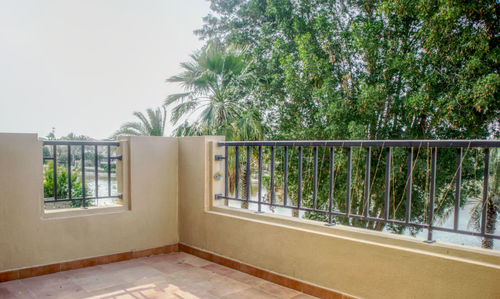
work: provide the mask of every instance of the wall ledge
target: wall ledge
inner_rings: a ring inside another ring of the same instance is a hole
[[[500,252],[494,250],[490,250],[461,245],[442,242],[436,242],[431,244],[425,243],[419,239],[407,236],[402,236],[384,232],[373,231],[365,229],[341,225],[327,226],[323,222],[289,217],[268,213],[258,214],[252,211],[222,206],[213,206],[205,213],[263,223],[270,225],[280,226],[289,229],[301,230],[310,233],[320,234],[345,239],[351,241],[391,248],[421,254],[431,255],[441,258],[500,269]]]

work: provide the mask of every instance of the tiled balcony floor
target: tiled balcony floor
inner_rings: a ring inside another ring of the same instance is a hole
[[[199,258],[182,252],[177,252],[169,254],[160,255],[62,272],[30,278],[0,283],[0,298],[136,298],[265,298],[315,298],[296,291]]]

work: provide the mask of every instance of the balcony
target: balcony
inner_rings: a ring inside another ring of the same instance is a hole
[[[50,210],[46,205],[63,198],[46,199],[43,188],[44,156],[44,145],[35,134],[0,134],[0,282],[0,297],[121,298],[267,298],[306,298],[310,296],[327,298],[500,298],[500,253],[496,250],[453,244],[439,239],[438,233],[464,234],[473,238],[497,240],[499,234],[488,230],[487,217],[481,218],[478,230],[465,230],[457,225],[453,214],[450,228],[442,225],[431,214],[438,209],[439,198],[436,186],[440,186],[440,144],[414,147],[429,149],[429,175],[429,196],[423,218],[413,217],[416,207],[408,203],[396,214],[387,204],[373,217],[362,208],[374,205],[359,193],[347,191],[358,181],[372,182],[368,165],[358,172],[366,175],[357,177],[354,157],[363,156],[365,165],[368,159],[382,159],[382,178],[395,177],[393,167],[398,160],[391,155],[400,144],[370,144],[377,155],[367,155],[368,150],[360,144],[279,144],[274,142],[257,144],[224,142],[222,137],[131,137],[120,141],[116,155],[107,155],[116,158],[116,203],[112,205],[92,205]],[[422,238],[361,228],[362,221],[417,227],[426,235]],[[346,164],[335,171],[344,173],[347,188],[340,192],[322,179],[329,176],[331,153]],[[483,191],[487,191],[490,171],[488,167],[489,147],[498,148],[498,142],[477,145],[482,168]],[[466,154],[468,146],[457,144],[448,163],[461,170],[459,153]],[[391,202],[392,194],[383,179],[376,187],[382,203]],[[83,195],[74,200],[91,202],[111,194]],[[402,197],[404,203],[416,201],[417,193],[406,192]],[[461,190],[457,175],[453,176],[452,195]],[[288,184],[287,195],[280,189],[262,187]],[[455,202],[449,201],[451,211],[457,212]],[[99,167],[94,167],[95,178],[99,178]],[[311,194],[298,194],[299,190],[310,190]],[[402,172],[413,173],[411,166]],[[249,190],[257,185],[256,195]],[[307,168],[312,179],[306,180]],[[330,147],[343,148],[338,153]]]

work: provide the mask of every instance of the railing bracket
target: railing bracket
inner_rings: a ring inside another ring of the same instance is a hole
[[[423,242],[428,244],[432,244],[436,242],[435,240],[424,240]]]
[[[336,226],[336,223],[326,223],[325,226]]]
[[[223,198],[223,195],[221,194],[215,194],[215,200],[218,200]]]
[[[225,157],[222,155],[215,155],[215,159],[216,161],[225,160]]]

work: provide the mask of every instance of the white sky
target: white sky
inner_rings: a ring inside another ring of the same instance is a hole
[[[98,138],[107,138],[126,121],[136,121],[131,112],[160,106],[168,94],[181,91],[179,86],[165,82],[165,79],[180,72],[179,64],[189,59],[189,55],[203,44],[192,31],[201,27],[202,17],[209,13],[209,3],[204,0],[0,0],[0,132],[13,132],[36,133],[45,137],[54,126],[58,137],[72,132]],[[170,134],[171,127],[169,123],[166,133]]]

